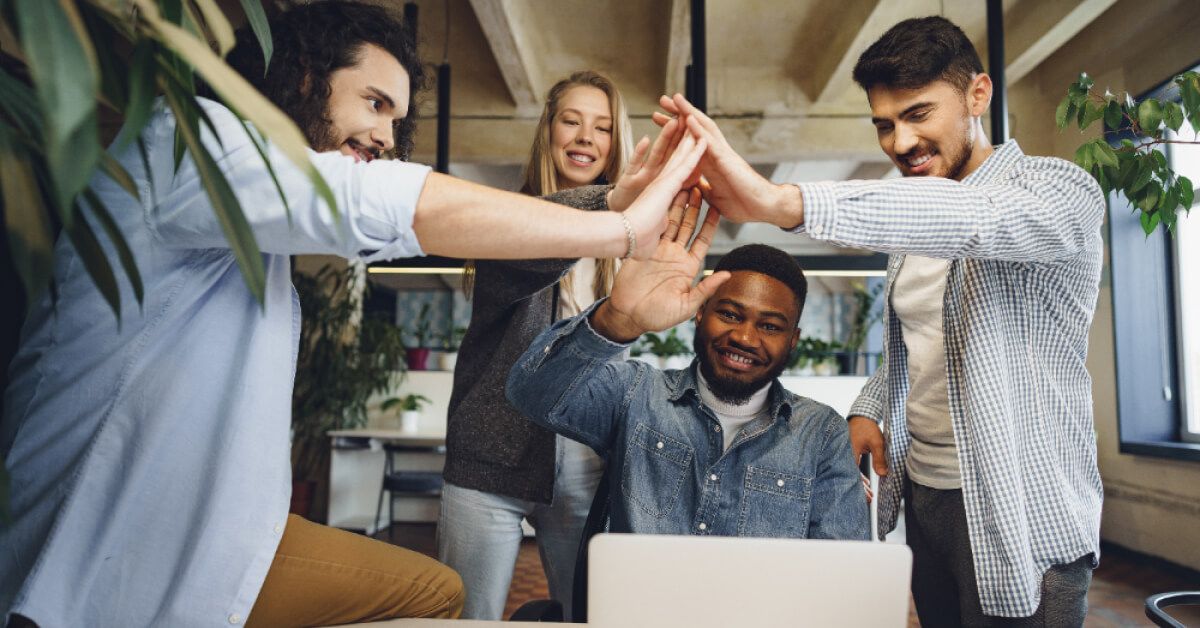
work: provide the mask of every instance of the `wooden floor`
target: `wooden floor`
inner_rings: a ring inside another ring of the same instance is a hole
[[[1157,559],[1149,557],[1115,546],[1104,545],[1100,567],[1095,571],[1089,595],[1089,614],[1084,626],[1091,628],[1112,628],[1151,625],[1144,613],[1144,599],[1154,593],[1183,590],[1200,590],[1200,573]],[[519,553],[505,613],[506,618],[519,606],[528,600],[548,598],[548,593],[536,545],[532,539],[525,539]],[[393,527],[394,543],[436,557],[435,527],[431,524],[398,524]],[[1172,608],[1172,615],[1186,626],[1200,626],[1200,606]],[[914,613],[910,613],[910,626],[919,626]],[[386,531],[375,536],[387,541]]]

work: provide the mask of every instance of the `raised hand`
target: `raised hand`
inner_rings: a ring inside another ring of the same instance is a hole
[[[692,134],[684,134],[677,146],[654,180],[650,182],[624,213],[636,236],[636,246],[631,257],[635,259],[644,259],[655,255],[659,237],[667,227],[667,211],[672,205],[672,200],[684,187],[686,182],[696,179],[695,170],[708,145],[704,140],[697,140]]]
[[[611,210],[620,212],[625,211],[650,182],[657,177],[685,134],[684,126],[675,119],[665,123],[652,146],[648,138],[643,138],[636,146],[628,167],[609,194],[608,205]]]
[[[728,143],[716,123],[677,93],[674,98],[660,97],[660,105],[670,116],[656,111],[652,116],[655,123],[665,127],[675,117],[683,120],[688,132],[708,144],[708,150],[700,164],[700,172],[713,188],[704,195],[710,205],[717,208],[725,219],[737,222],[768,222],[786,228],[796,227],[802,220],[799,191],[793,186],[779,186],[759,175]]]
[[[617,342],[630,342],[646,332],[667,329],[690,318],[704,301],[730,276],[728,272],[718,272],[693,285],[694,279],[703,267],[706,254],[719,220],[719,214],[711,208],[690,248],[688,242],[696,227],[700,211],[701,198],[697,189],[687,193],[677,194],[670,208],[667,228],[663,233],[652,256],[644,261],[629,260],[622,265],[615,279],[611,295],[593,314],[592,325],[602,335]]]

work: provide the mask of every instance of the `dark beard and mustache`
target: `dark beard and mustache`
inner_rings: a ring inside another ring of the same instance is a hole
[[[748,381],[722,377],[716,374],[707,351],[709,340],[701,338],[701,334],[697,333],[693,340],[693,349],[696,356],[700,372],[713,395],[722,402],[734,405],[743,405],[748,402],[755,392],[778,377],[786,367],[786,360],[781,360],[760,378]]]

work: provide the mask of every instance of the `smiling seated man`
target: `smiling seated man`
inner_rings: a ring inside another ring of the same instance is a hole
[[[787,391],[777,379],[799,337],[798,323],[808,287],[798,263],[785,252],[763,245],[745,245],[724,256],[712,277],[693,289],[691,282],[701,266],[715,220],[707,221],[691,252],[684,250],[697,212],[690,210],[679,233],[666,235],[653,261],[626,263],[616,278],[611,295],[579,316],[561,321],[539,336],[509,374],[508,396],[513,405],[537,424],[593,447],[621,477],[610,484],[611,530],[619,532],[801,538],[868,539],[868,508],[843,417],[829,407]],[[616,360],[642,333],[669,328],[695,313],[695,361],[685,370],[660,371],[642,362]]]

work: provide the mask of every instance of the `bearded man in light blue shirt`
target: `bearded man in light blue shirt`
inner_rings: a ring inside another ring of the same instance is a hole
[[[0,447],[12,480],[12,521],[0,528],[0,624],[62,626],[306,625],[344,623],[406,615],[454,616],[462,609],[462,584],[455,573],[422,555],[287,516],[290,488],[289,426],[300,314],[290,280],[289,255],[323,253],[369,262],[432,253],[457,257],[500,258],[649,256],[666,224],[666,210],[704,151],[704,144],[683,137],[669,161],[607,193],[612,211],[583,212],[429,173],[427,166],[377,159],[384,151],[411,146],[412,96],[424,81],[410,33],[381,9],[352,3],[318,2],[289,10],[272,23],[275,54],[266,73],[250,35],[242,36],[230,61],[300,125],[315,149],[310,160],[334,192],[340,212],[336,219],[302,173],[272,148],[267,152],[288,206],[235,114],[213,101],[201,101],[214,129],[202,137],[237,195],[263,255],[266,284],[261,306],[247,289],[190,157],[174,168],[175,119],[161,103],[140,137],[149,158],[144,165],[135,148],[113,155],[133,177],[141,201],[101,176],[91,186],[115,216],[135,256],[146,289],[139,308],[126,284],[119,322],[93,284],[68,239],[60,239],[55,249],[56,304],[46,297],[29,313],[6,393]],[[111,242],[101,245],[116,262]]]

